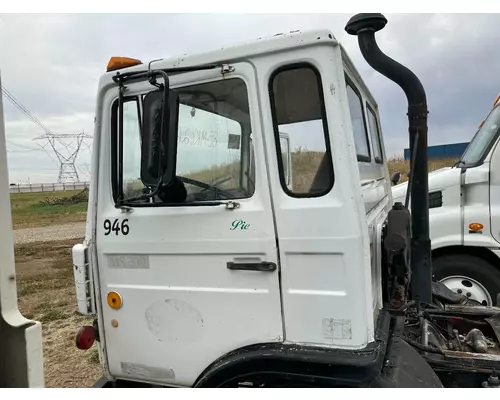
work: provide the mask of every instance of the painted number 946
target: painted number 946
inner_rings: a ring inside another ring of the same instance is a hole
[[[128,235],[129,232],[128,219],[125,219],[120,222],[117,218],[112,223],[110,219],[106,219],[103,224],[106,236],[111,234],[113,232],[117,235],[120,233],[124,235]]]

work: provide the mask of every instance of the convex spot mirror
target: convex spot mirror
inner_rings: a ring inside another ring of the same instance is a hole
[[[154,187],[158,185],[161,180],[163,186],[168,186],[174,178],[176,169],[176,162],[178,127],[179,101],[177,93],[166,88],[149,92],[144,98],[143,109],[143,114],[141,134],[142,143],[141,158],[141,179],[144,185],[150,187]]]

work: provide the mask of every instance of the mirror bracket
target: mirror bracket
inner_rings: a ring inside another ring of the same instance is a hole
[[[126,83],[132,81],[148,80],[150,84],[159,90],[150,91],[143,102],[148,103],[147,99],[153,98],[149,106],[157,109],[153,113],[160,116],[154,116],[154,121],[150,121],[144,127],[144,120],[141,126],[141,135],[144,146],[145,133],[144,129],[149,130],[153,122],[155,130],[160,131],[154,137],[146,136],[149,140],[147,148],[142,150],[141,177],[147,181],[150,190],[146,193],[126,200],[127,204],[140,200],[146,200],[156,195],[164,184],[169,184],[169,180],[175,172],[175,158],[177,140],[178,98],[177,93],[169,91],[169,78],[166,72],[162,70],[150,70],[146,71],[134,71],[121,74],[117,72],[112,79],[118,86],[119,91],[118,106],[118,166],[117,170],[118,180],[117,207],[122,208],[125,204],[123,185],[123,148],[124,94],[127,89]],[[156,82],[158,74],[165,79],[163,83]],[[163,156],[167,158],[165,163]],[[145,157],[147,162],[143,163]]]
[[[151,85],[156,87],[160,90],[164,90],[165,86],[164,84],[158,84],[157,82],[156,75],[155,77],[154,75],[150,77],[149,82]]]

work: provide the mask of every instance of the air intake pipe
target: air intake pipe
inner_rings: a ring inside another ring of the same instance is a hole
[[[371,67],[397,84],[402,88],[406,95],[408,103],[409,137],[410,154],[412,175],[408,184],[408,190],[411,196],[411,218],[412,228],[411,261],[412,274],[411,285],[411,296],[413,300],[429,303],[432,301],[432,278],[431,249],[429,235],[428,175],[427,134],[428,130],[427,121],[428,110],[425,91],[420,81],[413,72],[389,57],[380,50],[375,39],[375,33],[385,27],[387,20],[381,13],[369,14],[357,14],[350,19],[345,28],[347,33],[358,36],[358,42],[362,55]]]

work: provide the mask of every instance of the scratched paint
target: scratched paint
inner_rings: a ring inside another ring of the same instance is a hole
[[[347,319],[323,318],[323,335],[325,339],[336,340],[348,339],[352,339],[352,331],[351,320]]]
[[[148,255],[107,255],[107,263],[109,268],[137,269],[148,269],[150,268]]]
[[[174,370],[166,368],[155,367],[149,366],[142,364],[133,363],[129,362],[121,362],[120,365],[122,372],[126,375],[133,378],[145,379],[149,381],[170,381],[175,380],[175,375]]]
[[[204,325],[204,321],[200,312],[189,303],[178,299],[163,299],[154,303],[146,310],[145,315],[146,322],[148,329],[156,338],[159,342],[172,344],[179,343],[185,344],[196,340],[202,333]]]

